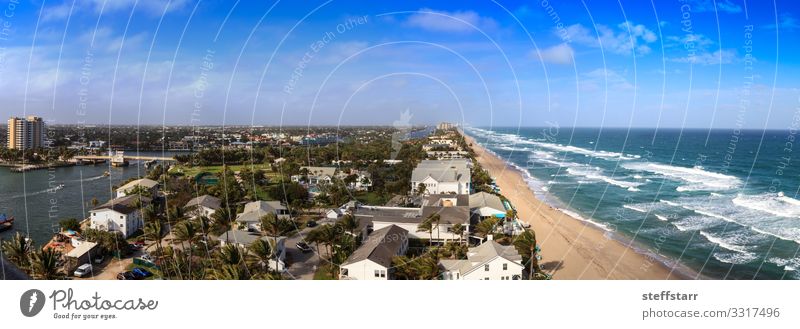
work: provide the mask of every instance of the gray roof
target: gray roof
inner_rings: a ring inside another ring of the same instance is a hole
[[[470,171],[466,159],[455,159],[451,160],[422,160],[412,172],[411,182],[417,182],[422,181],[429,176],[439,182],[468,182],[471,180]]]
[[[141,200],[142,207],[144,207],[151,203],[151,198],[134,194],[135,195],[128,195],[120,198],[112,199],[105,203],[91,210],[95,210],[110,209],[116,211],[123,214],[129,214],[137,210],[135,206],[136,200]]]
[[[503,204],[501,199],[496,195],[485,192],[479,192],[473,194],[469,196],[469,204],[470,208],[474,208],[487,207],[501,211],[505,211],[505,207]]]
[[[269,213],[279,214],[279,210],[284,210],[288,209],[278,201],[254,201],[246,204],[243,212],[237,216],[236,222],[248,222],[248,223],[261,221],[259,219]]]
[[[197,206],[201,206],[212,209],[216,210],[221,207],[221,199],[208,195],[204,195],[192,199],[183,207],[186,208]]]
[[[486,263],[498,257],[501,257],[515,263],[520,264],[522,258],[517,251],[514,246],[505,246],[501,245],[492,239],[480,245],[469,249],[466,260],[440,260],[439,265],[446,270],[457,270],[463,275],[473,271],[481,267]]]
[[[402,247],[407,239],[408,231],[395,225],[391,225],[371,233],[367,239],[341,266],[344,266],[366,260],[370,260],[387,268],[391,266],[392,258],[400,253]]]
[[[235,243],[244,245],[249,246],[254,242],[260,239],[267,241],[273,239],[270,237],[262,236],[258,233],[241,230],[232,229],[218,236],[218,239],[227,243]],[[287,238],[285,237],[278,237],[278,242]]]
[[[427,218],[431,215],[436,214],[440,215],[440,224],[469,224],[470,217],[469,206],[459,206],[441,207],[435,206],[433,207],[423,207],[422,218]]]

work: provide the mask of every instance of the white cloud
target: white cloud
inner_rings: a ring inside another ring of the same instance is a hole
[[[557,64],[569,64],[573,63],[574,59],[574,51],[567,43],[563,43],[558,45],[547,48],[539,51],[537,58],[541,58],[541,60],[548,63]],[[535,53],[533,57],[536,57]]]
[[[787,13],[782,13],[780,17],[778,24],[771,24],[765,25],[761,28],[770,29],[775,29],[780,28],[780,29],[792,31],[800,27],[797,21],[791,14]]]
[[[473,32],[477,29],[485,30],[495,28],[497,24],[492,18],[484,17],[473,11],[438,11],[427,8],[421,8],[419,12],[411,15],[406,21],[406,25],[433,31],[446,32],[457,32],[461,33],[468,32]]]
[[[588,28],[580,24],[575,24],[567,27],[567,39],[574,43],[596,48],[618,54],[631,55],[635,50],[636,54],[643,55],[649,53],[652,49],[647,45],[654,42],[658,39],[656,34],[642,24],[637,24],[627,21],[617,25],[615,30],[609,27],[601,24],[596,24],[596,31],[592,31]]]
[[[671,58],[670,61],[681,63],[689,63],[703,65],[712,65],[729,64],[737,60],[737,52],[733,49],[720,49],[713,52],[704,51],[696,53],[693,56],[689,56],[677,58]]]
[[[120,0],[90,0],[86,1],[77,1],[73,10],[73,15],[83,11],[80,9],[88,9],[93,10],[96,14],[102,10],[105,14],[116,11],[132,9],[135,3],[137,12],[145,12],[152,15],[160,15],[166,11],[167,13],[182,9],[192,2],[191,0],[137,0]],[[69,16],[69,12],[72,5],[72,1],[66,1],[56,5],[44,7],[42,15],[43,21],[63,20]]]

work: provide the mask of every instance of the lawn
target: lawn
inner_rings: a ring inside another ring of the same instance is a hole
[[[373,205],[380,206],[385,204],[388,200],[382,197],[376,192],[366,192],[360,191],[362,192],[356,192],[354,196],[358,201],[368,205]]]
[[[223,169],[224,165],[206,166],[198,166],[177,165],[170,169],[170,173],[181,172],[186,176],[190,176],[192,177],[202,172],[208,172],[214,174],[220,173]],[[227,167],[234,172],[239,171],[243,168],[247,167],[252,170],[263,169],[269,177],[277,177],[278,173],[271,172],[271,165],[267,164],[255,164],[253,165],[228,165]]]

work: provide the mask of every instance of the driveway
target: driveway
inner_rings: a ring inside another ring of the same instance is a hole
[[[286,240],[286,245],[285,243],[287,256],[292,261],[288,271],[289,276],[297,280],[313,280],[319,261],[319,256],[314,245],[309,243],[309,246],[313,249],[311,252],[303,253],[296,246],[297,242],[301,241],[312,229],[310,228],[306,228]]]

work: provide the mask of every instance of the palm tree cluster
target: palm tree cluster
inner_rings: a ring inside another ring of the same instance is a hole
[[[316,245],[318,251],[320,245],[325,246],[325,254],[320,253],[320,257],[330,262],[333,266],[328,266],[331,270],[331,276],[336,278],[338,266],[345,262],[358,246],[360,240],[358,230],[360,224],[359,219],[351,214],[345,214],[342,218],[333,225],[322,225],[310,231],[305,238],[306,241]]]
[[[33,240],[25,237],[19,231],[8,241],[0,241],[0,246],[4,255],[12,262],[29,275],[36,279],[43,279],[47,280],[60,279],[66,276],[59,262],[62,256],[61,252],[51,248],[46,248],[42,247],[38,249],[34,248]]]

